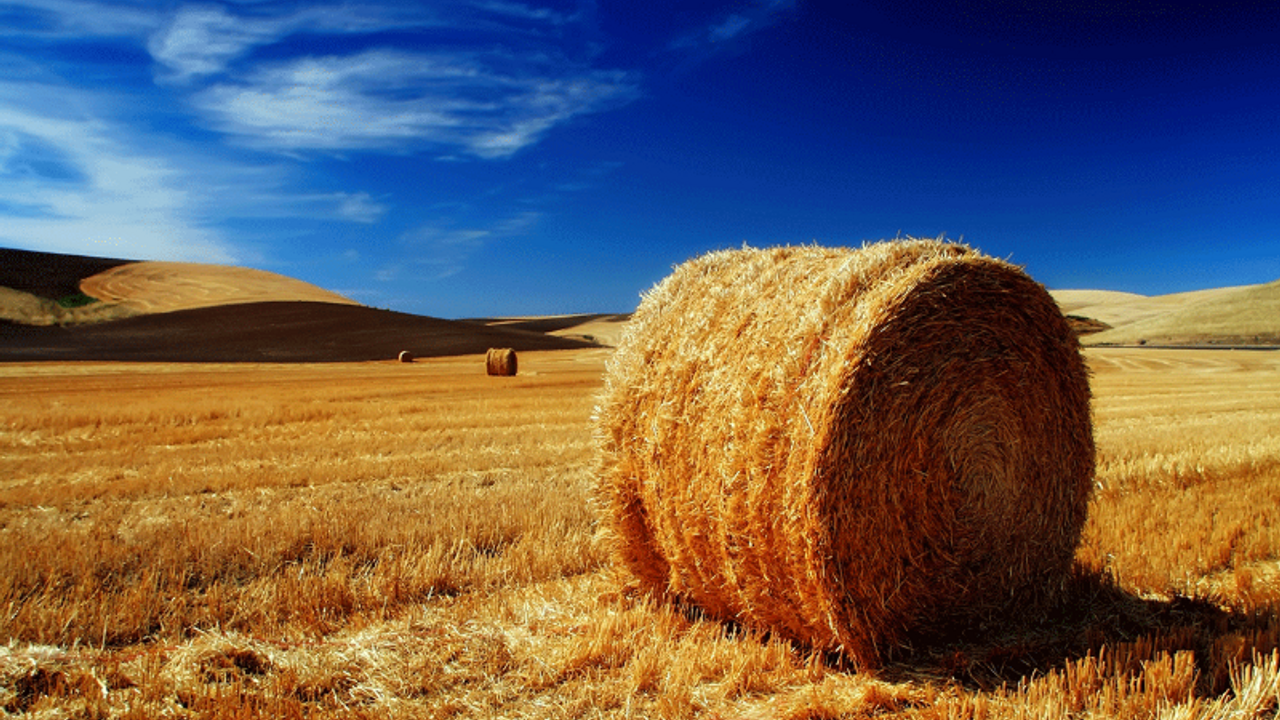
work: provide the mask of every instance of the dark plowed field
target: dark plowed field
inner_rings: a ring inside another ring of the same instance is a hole
[[[0,361],[61,360],[187,362],[343,362],[394,359],[402,349],[418,357],[481,354],[491,347],[508,347],[523,351],[595,347],[587,342],[517,329],[488,327],[477,323],[445,320],[364,307],[312,302],[267,302],[187,310],[129,318],[102,324],[65,327],[37,327],[0,323]]]
[[[128,264],[136,261],[59,254],[0,248],[0,287],[6,287],[53,300],[80,293],[79,282],[83,279],[105,271],[116,266]]]

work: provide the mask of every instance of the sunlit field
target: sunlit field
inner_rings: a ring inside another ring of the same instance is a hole
[[[1271,718],[1280,709],[1280,352],[1091,349],[1098,462],[1097,488],[1069,596],[1051,617],[1029,618],[899,650],[885,667],[870,674],[756,631],[718,623],[644,595],[613,567],[594,537],[592,412],[607,350],[521,353],[519,377],[486,377],[483,357],[335,365],[0,364],[0,711],[46,717],[783,718],[890,717],[919,718]]]

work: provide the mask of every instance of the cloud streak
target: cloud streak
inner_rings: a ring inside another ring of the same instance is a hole
[[[271,43],[290,25],[287,21],[273,20],[245,21],[232,15],[220,6],[182,7],[167,25],[148,39],[147,48],[155,61],[168,70],[167,78],[179,82],[198,77],[222,72],[228,63],[256,46]]]
[[[140,150],[119,127],[98,117],[57,116],[48,109],[67,106],[67,89],[28,83],[0,83],[0,97],[24,98],[26,103],[0,102],[0,137],[4,148],[0,179],[0,239],[8,244],[60,252],[233,263],[237,256],[219,234],[200,221],[182,170],[167,158]]]
[[[422,147],[465,152],[481,158],[504,158],[537,141],[551,128],[574,117],[627,99],[635,91],[621,72],[591,71],[559,78],[543,74],[506,75],[495,70],[484,58],[376,50],[349,57],[304,58],[259,70],[242,83],[217,84],[198,94],[193,101],[219,131],[237,136],[251,146],[268,149],[295,150],[413,149]]]
[[[0,80],[0,245],[76,254],[221,263],[242,263],[248,258],[222,227],[227,220],[237,218],[296,218],[370,224],[380,221],[389,207],[366,192],[302,192],[288,189],[297,180],[283,167],[255,164],[219,156],[177,140],[160,138],[137,129],[122,106],[130,103],[92,91],[40,82]]]
[[[635,81],[626,72],[585,68],[497,52],[456,51],[448,54],[375,49],[348,56],[307,57],[260,67],[241,81],[216,83],[194,95],[193,105],[219,130],[254,148],[288,151],[319,151],[368,150],[410,151],[424,149],[443,154],[461,153],[484,159],[504,159],[541,140],[548,131],[576,117],[625,104],[639,94]]]
[[[471,162],[468,180],[500,188],[504,179],[476,180],[566,126],[631,103],[642,95],[642,74],[625,69],[627,53],[607,55],[591,2],[548,7],[511,0],[437,0],[424,4],[378,2],[71,0],[0,0],[6,20],[0,33],[16,49],[0,51],[0,243],[69,253],[230,263],[245,262],[255,242],[268,253],[279,237],[322,237],[347,243],[383,241],[414,252],[416,267],[440,278],[456,273],[485,245],[529,233],[556,193],[580,190],[588,181],[521,189],[522,199],[474,199],[488,207],[461,221],[415,207],[407,184],[439,191],[436,206],[469,191],[443,177],[461,169],[457,164],[417,164],[413,172],[443,176],[435,185],[409,173],[395,156],[418,155]],[[779,0],[710,18],[697,39],[704,45],[724,44],[758,30],[789,0]],[[395,166],[405,180],[368,169]],[[531,211],[509,213],[513,201]]]
[[[285,13],[271,13],[271,4],[267,4],[255,14],[234,14],[221,5],[196,5],[180,7],[169,20],[147,37],[146,48],[153,58],[162,68],[162,80],[185,82],[223,73],[237,60],[249,55],[258,48],[277,44],[294,35],[303,34],[341,36],[366,34],[387,30],[418,30],[440,24],[430,15],[412,8],[400,9],[395,6],[316,5]]]
[[[23,35],[54,38],[77,37],[144,37],[155,30],[162,22],[153,4],[124,2],[106,3],[95,0],[18,0],[4,4],[11,20],[0,25],[0,36]]]
[[[759,0],[753,4],[719,17],[709,24],[679,35],[669,46],[670,50],[681,51],[714,52],[728,45],[730,41],[748,36],[771,26],[781,18],[782,14],[793,9],[797,0]]]
[[[207,126],[250,148],[288,153],[353,151],[426,152],[494,160],[506,158],[539,142],[551,130],[578,117],[622,106],[639,95],[637,79],[625,71],[592,66],[590,42],[566,39],[581,34],[566,29],[583,22],[581,16],[504,0],[441,0],[424,8],[388,3],[302,5],[273,2],[163,6],[94,2],[90,0],[20,0],[12,5],[30,16],[25,28],[10,32],[48,38],[124,37],[145,48],[153,60],[156,80],[188,95],[189,105]]]
[[[251,148],[284,152],[369,150],[396,152],[423,151],[488,159],[504,159],[540,141],[550,130],[580,116],[617,107],[638,96],[637,81],[623,71],[591,67],[586,49],[565,46],[563,29],[579,20],[574,16],[514,2],[477,0],[435,3],[427,10],[388,5],[321,5],[273,15],[270,3],[253,13],[220,6],[185,6],[148,38],[147,49],[157,64],[160,81],[192,86],[191,105],[212,128]],[[357,46],[376,36],[373,46],[348,52],[308,53],[286,59],[263,60],[255,54],[261,49],[287,50],[298,35],[334,37],[333,47]],[[416,38],[403,47],[377,34],[392,31]],[[440,48],[424,53],[421,46]]]
[[[409,251],[415,266],[425,270],[427,279],[440,280],[461,272],[470,256],[489,244],[518,237],[532,230],[542,217],[538,211],[525,211],[512,214],[491,223],[471,224],[458,224],[444,219],[422,225],[404,234],[399,240]],[[402,267],[387,267],[381,271],[379,279],[386,280],[395,279]]]

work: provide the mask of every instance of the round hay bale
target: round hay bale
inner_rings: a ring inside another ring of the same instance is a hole
[[[595,418],[601,461],[595,499],[615,557],[646,585],[697,605],[712,615],[772,631],[826,651],[839,651],[862,666],[877,666],[889,649],[1019,611],[1042,608],[1065,586],[1093,487],[1094,457],[1088,377],[1076,337],[1048,292],[1019,269],[953,242],[905,239],[851,250],[807,247],[721,251],[688,261],[645,295],[610,361]]]
[[[517,372],[517,357],[515,351],[510,348],[492,348],[487,351],[486,364],[487,374],[491,376],[515,376]]]
[[[399,362],[404,363],[410,363],[414,362],[414,356],[411,352],[406,350],[402,350],[398,355]]]

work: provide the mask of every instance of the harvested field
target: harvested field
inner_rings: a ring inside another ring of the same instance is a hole
[[[149,717],[806,718],[827,717],[994,718],[1275,717],[1280,702],[1280,439],[1280,353],[1091,349],[1099,472],[1070,595],[1046,622],[1014,634],[999,626],[903,657],[871,674],[780,640],[658,602],[617,572],[596,540],[596,514],[588,504],[596,460],[590,418],[608,353],[600,350],[521,353],[522,373],[499,387],[475,369],[485,355],[352,364],[259,364],[7,363],[0,366],[0,568],[0,709],[46,717]]]

